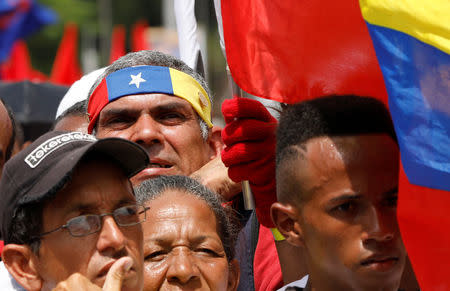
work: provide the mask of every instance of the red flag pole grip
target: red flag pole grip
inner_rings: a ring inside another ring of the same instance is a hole
[[[250,185],[248,180],[245,180],[241,182],[243,196],[244,208],[247,210],[251,210],[255,209],[255,204],[253,195],[251,191]],[[243,92],[242,90],[236,83],[233,79],[230,72],[228,65],[226,69],[227,71],[227,75],[231,86],[232,92],[232,96],[244,97],[243,96]]]

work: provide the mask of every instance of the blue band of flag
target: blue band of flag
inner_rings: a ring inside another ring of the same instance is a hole
[[[411,36],[402,32],[367,23],[369,29],[384,78],[389,97],[389,105],[399,142],[404,168],[410,182],[417,185],[450,191],[450,56],[446,53]]]

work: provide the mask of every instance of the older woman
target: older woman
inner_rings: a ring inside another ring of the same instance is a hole
[[[136,189],[136,196],[138,201],[151,209],[147,213],[147,220],[142,224],[144,235],[144,291],[155,290],[236,290],[239,280],[239,267],[234,255],[235,234],[229,218],[221,204],[220,198],[215,194],[191,178],[182,176],[161,176],[157,178],[145,181]]]

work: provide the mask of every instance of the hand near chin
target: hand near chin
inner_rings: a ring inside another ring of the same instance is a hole
[[[191,177],[195,179],[210,189],[222,196],[224,200],[229,201],[236,195],[241,192],[241,184],[234,182],[229,178],[228,173],[228,169],[223,163],[219,155],[201,168],[195,172],[191,174]]]
[[[52,291],[114,291],[120,291],[122,288],[123,279],[126,272],[131,268],[132,264],[131,258],[126,257],[118,260],[112,265],[106,276],[105,282],[102,288],[92,283],[89,279],[82,275],[78,273],[73,274],[68,278],[64,281],[60,282]]]

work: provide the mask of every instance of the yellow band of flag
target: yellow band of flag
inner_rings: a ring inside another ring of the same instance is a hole
[[[450,54],[450,0],[359,0],[360,5],[363,17],[368,23],[396,30],[407,34],[423,42],[433,46],[449,54]]]

